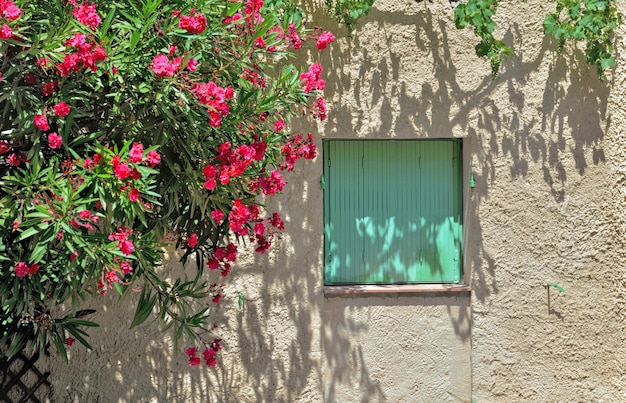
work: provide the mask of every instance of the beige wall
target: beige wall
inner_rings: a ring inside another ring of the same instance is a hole
[[[324,56],[330,112],[328,121],[317,129],[318,147],[323,137],[408,138],[463,137],[465,174],[475,174],[476,186],[470,193],[467,202],[466,268],[474,288],[471,296],[406,295],[323,297],[323,236],[321,176],[322,158],[299,165],[286,192],[268,203],[285,214],[287,231],[268,255],[245,255],[227,286],[227,295],[216,314],[217,332],[226,346],[217,369],[189,368],[152,323],[130,331],[126,329],[136,295],[119,304],[104,296],[98,318],[105,326],[93,332],[94,352],[74,346],[69,367],[56,358],[49,360],[57,401],[277,401],[332,402],[381,401],[400,402],[619,401],[626,400],[625,302],[626,298],[624,191],[626,184],[626,141],[624,28],[619,31],[617,69],[602,83],[596,77],[595,68],[585,65],[581,50],[570,47],[557,56],[555,42],[542,36],[542,21],[551,3],[540,0],[501,3],[498,32],[517,52],[504,63],[499,79],[491,80],[488,62],[475,57],[473,32],[455,30],[448,1],[416,2],[376,0],[373,12],[361,21],[352,41],[318,9],[315,19],[344,37]],[[568,293],[547,292],[546,283],[561,284]],[[244,310],[237,309],[237,294],[245,292]],[[619,8],[626,13],[626,2],[619,1]]]

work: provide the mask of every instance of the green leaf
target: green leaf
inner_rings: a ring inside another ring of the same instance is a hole
[[[153,307],[154,307],[157,300],[157,295],[152,295],[146,284],[142,289],[136,311],[132,322],[129,328],[132,328],[144,322],[149,316],[152,312]]]
[[[38,233],[39,233],[39,229],[35,227],[30,227],[25,230],[18,236],[17,241],[21,241],[30,237]]]

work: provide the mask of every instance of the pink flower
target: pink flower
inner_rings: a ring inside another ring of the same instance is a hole
[[[0,155],[3,154],[7,153],[11,148],[8,142],[4,140],[0,140]]]
[[[95,8],[95,4],[93,2],[91,5],[85,4],[75,7],[73,11],[73,15],[79,22],[93,30],[101,23],[101,19],[97,12]]]
[[[140,143],[134,142],[129,152],[129,157],[131,162],[133,163],[137,163],[142,161],[143,159],[143,145]]]
[[[170,63],[169,59],[166,55],[158,54],[153,59],[151,68],[157,77],[173,76],[180,66],[180,61],[177,63]]]
[[[224,216],[224,212],[222,210],[216,209],[211,212],[212,219],[218,223],[220,223],[221,222]]]
[[[203,174],[205,177],[206,178],[213,177],[216,175],[217,171],[216,167],[213,165],[209,164],[203,168]]]
[[[32,263],[28,268],[28,274],[31,275],[35,275],[38,271],[40,267],[38,264]]]
[[[215,367],[217,363],[217,360],[212,349],[209,349],[204,351],[203,354],[205,361],[206,365],[210,367]],[[204,354],[208,351],[211,352],[213,352],[213,354],[209,353],[208,354]]]
[[[146,158],[150,166],[153,167],[158,164],[160,163],[161,157],[157,151],[153,150],[152,150],[147,153],[147,154]]]
[[[130,173],[130,177],[134,180],[139,180],[142,176],[141,172],[137,169],[135,168],[133,168]]]
[[[263,38],[259,36],[254,41],[255,46],[256,46],[259,48],[264,48],[266,47],[266,43]]]
[[[29,73],[25,75],[24,78],[27,84],[32,85],[38,84],[37,83],[38,81],[36,76],[34,74],[30,73]]]
[[[120,269],[123,271],[124,275],[127,275],[133,271],[133,269],[128,260],[126,260],[120,264]]]
[[[65,117],[69,114],[71,110],[70,105],[62,101],[55,105],[54,110],[55,114],[60,117],[64,118]]]
[[[198,243],[198,239],[196,234],[195,233],[191,233],[188,237],[187,240],[187,244],[190,248],[194,248],[196,247]]]
[[[4,9],[3,14],[6,18],[12,21],[18,19],[22,12],[22,10],[18,7],[11,1],[7,1],[6,0]]]
[[[262,223],[256,223],[254,227],[254,233],[258,236],[263,236],[266,230],[266,226]]]
[[[45,115],[44,115],[39,114],[34,117],[34,123],[40,130],[44,131],[48,131],[50,128],[47,119]]]
[[[77,48],[86,43],[86,36],[83,34],[78,32],[73,35],[70,39],[65,42],[65,45],[71,47],[75,47]]]
[[[2,24],[4,25],[0,28],[0,38],[3,39],[8,39],[12,37],[13,36],[13,32],[11,28],[6,24]]]
[[[19,153],[14,153],[9,155],[6,159],[7,163],[13,167],[17,167],[22,163],[27,161],[27,156],[23,154]]]
[[[52,132],[48,134],[48,140],[50,148],[53,149],[59,148],[62,144],[62,137],[57,134],[58,133]]]
[[[227,261],[234,262],[236,259],[237,254],[238,250],[237,249],[237,245],[233,244],[234,243],[229,243],[226,248],[227,250],[225,258]]]
[[[203,32],[207,26],[207,22],[206,18],[204,14],[194,15],[196,12],[192,12],[189,16],[184,15],[180,16],[179,27],[183,29],[192,34],[199,34]]]
[[[335,36],[330,32],[323,32],[319,37],[316,44],[318,50],[324,50],[327,46],[330,43],[334,42],[335,38]]]
[[[186,67],[189,71],[193,72],[197,69],[198,63],[198,62],[196,59],[192,58],[191,57],[187,63]]]
[[[14,271],[17,277],[23,277],[27,275],[29,271],[29,269],[28,265],[24,262],[18,262],[14,267]]]
[[[116,272],[112,271],[107,271],[105,275],[106,277],[106,281],[109,283],[117,283],[120,281],[118,276]]]
[[[203,352],[203,359],[206,361],[215,356],[215,351],[211,348],[208,349],[205,349]]]
[[[189,365],[192,366],[199,366],[201,362],[201,359],[198,357],[190,357],[189,360]]]
[[[217,294],[217,295],[213,297],[212,302],[216,303],[217,304],[219,303],[222,298],[223,297],[219,294]]]
[[[129,192],[129,200],[133,202],[139,200],[140,196],[138,189],[134,188]]]
[[[204,186],[207,190],[214,190],[216,186],[217,182],[216,182],[215,178],[209,178],[205,181]]]
[[[55,81],[50,81],[52,82],[44,83],[42,86],[42,92],[44,96],[49,96],[53,94],[57,86],[57,82]]]
[[[122,163],[118,163],[114,168],[114,172],[118,179],[123,180],[129,177],[131,173],[130,169],[127,164]]]
[[[305,87],[305,92],[308,93],[314,90],[323,90],[325,86],[325,83],[323,79],[321,79],[322,66],[318,63],[313,63],[309,68],[308,72],[301,73],[300,78]]]
[[[197,348],[193,347],[190,347],[185,350],[185,354],[190,358],[197,356],[198,351]]]
[[[134,245],[131,240],[126,239],[124,240],[118,241],[118,246],[121,252],[125,255],[131,255],[134,250]]]
[[[284,120],[280,119],[279,120],[275,122],[274,126],[274,130],[278,132],[279,131],[281,131],[284,127],[285,125]]]
[[[71,347],[73,343],[74,343],[76,339],[72,337],[68,337],[67,339],[66,337],[65,344]]]
[[[46,66],[48,62],[48,59],[44,58],[37,58],[36,61],[36,65],[42,68]]]
[[[219,260],[217,259],[209,259],[207,263],[207,267],[211,270],[215,270],[219,268]]]
[[[314,118],[318,118],[321,120],[319,121],[324,121],[327,117],[327,108],[324,100],[322,97],[318,97],[315,103],[315,111],[313,115]]]
[[[284,230],[284,224],[279,214],[275,212],[269,220],[270,224],[280,230]]]

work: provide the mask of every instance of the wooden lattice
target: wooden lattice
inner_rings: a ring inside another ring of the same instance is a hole
[[[24,403],[31,402],[40,403],[44,401],[48,401],[52,391],[48,379],[50,372],[41,373],[35,366],[40,354],[36,353],[29,357],[21,352],[9,359],[3,356],[0,360],[0,402],[15,403],[19,402]]]

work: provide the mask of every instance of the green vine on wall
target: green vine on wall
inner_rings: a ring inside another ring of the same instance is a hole
[[[463,29],[469,25],[473,26],[475,34],[481,39],[481,42],[475,46],[476,54],[480,57],[487,57],[490,61],[493,78],[496,78],[502,61],[509,55],[513,55],[513,50],[502,41],[495,38],[493,34],[496,27],[496,23],[493,19],[498,4],[498,0],[470,0],[465,4],[459,4],[456,8],[454,14],[454,19],[457,29]]]
[[[621,14],[619,14],[615,5],[615,0],[561,0],[557,0],[556,12],[548,14],[544,21],[544,30],[546,34],[551,35],[558,41],[558,51],[561,52],[565,43],[569,38],[579,41],[585,41],[585,59],[587,63],[596,65],[600,78],[604,77],[604,70],[615,66],[615,58],[613,54],[612,33],[621,23]]]
[[[339,21],[344,23],[350,33],[354,30],[357,20],[362,17],[368,14],[375,0],[325,0],[326,7],[329,12],[336,17]]]
[[[544,34],[553,36],[558,42],[558,51],[562,52],[565,42],[569,39],[585,42],[585,61],[597,67],[599,77],[603,79],[605,70],[615,66],[614,46],[612,42],[614,30],[621,24],[621,14],[617,11],[616,0],[556,0],[556,11],[547,15],[544,21]],[[493,20],[499,0],[469,0],[457,5],[454,12],[454,20],[457,28],[461,29],[471,26],[481,41],[474,47],[478,56],[488,58],[491,64],[492,76],[496,78],[502,63],[506,57],[513,54],[513,50],[502,41],[493,36],[497,23]],[[342,22],[346,24],[348,31],[352,32],[358,19],[369,12],[375,0],[326,0],[327,9]]]

